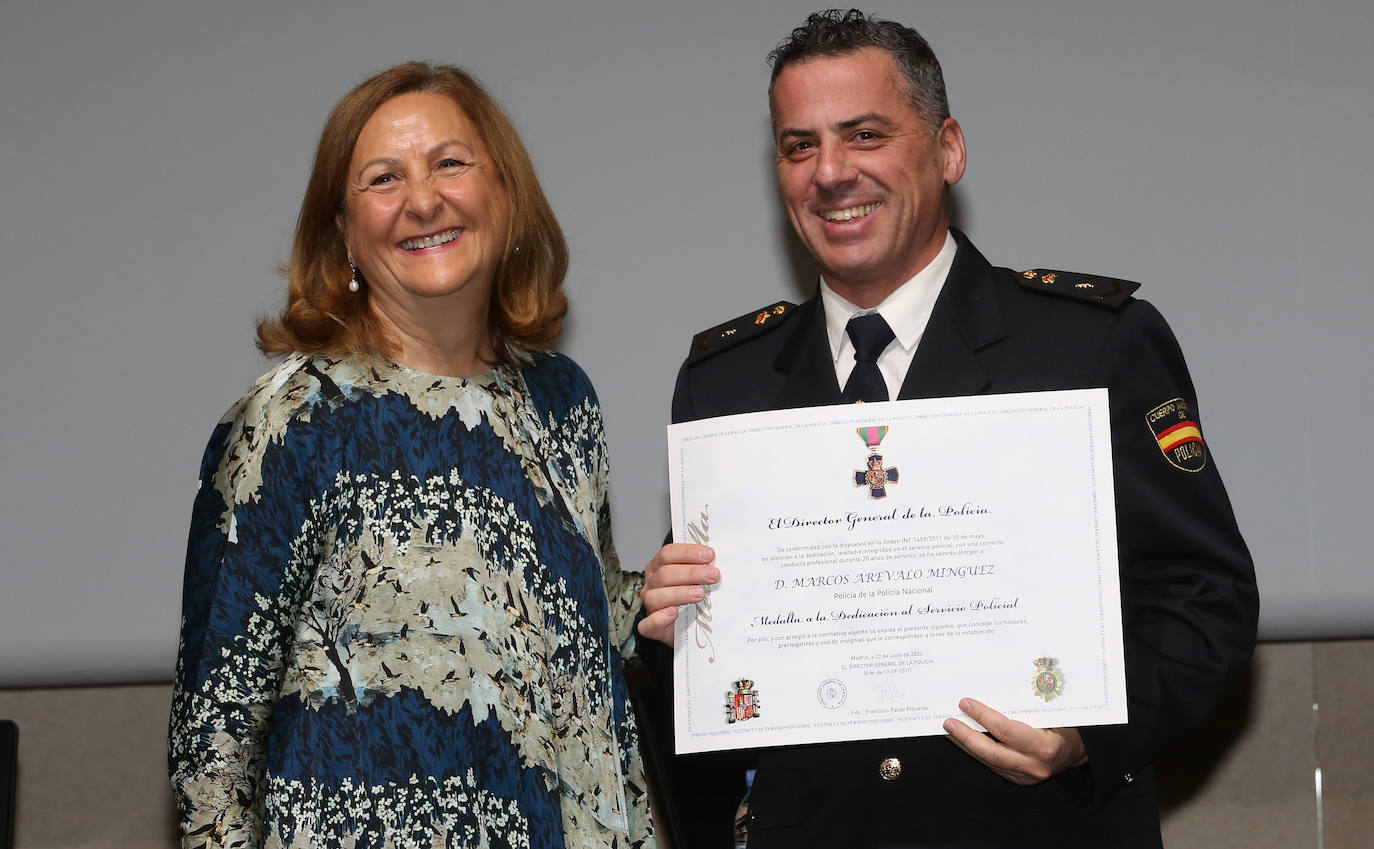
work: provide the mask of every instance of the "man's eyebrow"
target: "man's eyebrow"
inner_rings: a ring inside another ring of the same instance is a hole
[[[842,121],[835,125],[838,130],[849,130],[865,124],[878,124],[888,128],[893,128],[897,126],[896,122],[881,113],[872,112]]]
[[[812,130],[788,127],[780,130],[777,134],[778,141],[802,138],[814,138],[817,134]]]

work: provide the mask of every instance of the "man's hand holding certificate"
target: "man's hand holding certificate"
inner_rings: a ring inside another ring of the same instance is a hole
[[[943,724],[968,696],[1036,729],[1126,721],[1109,427],[1104,389],[823,407],[725,417],[669,427],[670,486],[675,540],[712,546],[721,578],[682,610],[675,623],[676,747],[681,752],[946,733]]]

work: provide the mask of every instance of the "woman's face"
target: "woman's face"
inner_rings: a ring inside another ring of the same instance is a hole
[[[344,215],[339,219],[351,260],[362,272],[374,307],[394,316],[395,309],[412,318],[432,317],[435,311],[480,309],[484,317],[495,270],[506,249],[511,213],[508,198],[489,155],[475,127],[454,100],[437,93],[409,93],[395,97],[378,108],[364,125],[353,150],[347,177]]]

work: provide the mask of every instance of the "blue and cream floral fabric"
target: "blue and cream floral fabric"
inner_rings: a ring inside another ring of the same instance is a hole
[[[382,357],[290,358],[259,380],[219,423],[206,450],[188,547],[180,650],[170,729],[170,766],[186,846],[301,847],[618,847],[653,847],[654,840],[620,656],[631,640],[639,576],[622,574],[610,540],[606,450],[599,406],[586,375],[567,357],[539,353],[530,365],[463,379],[421,374]]]

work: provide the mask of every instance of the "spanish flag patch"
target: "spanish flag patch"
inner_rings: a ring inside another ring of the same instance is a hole
[[[1189,403],[1181,398],[1175,398],[1156,407],[1146,415],[1147,422],[1165,459],[1174,466],[1187,472],[1198,472],[1205,468],[1207,461],[1207,452],[1200,428],[1192,416]]]

